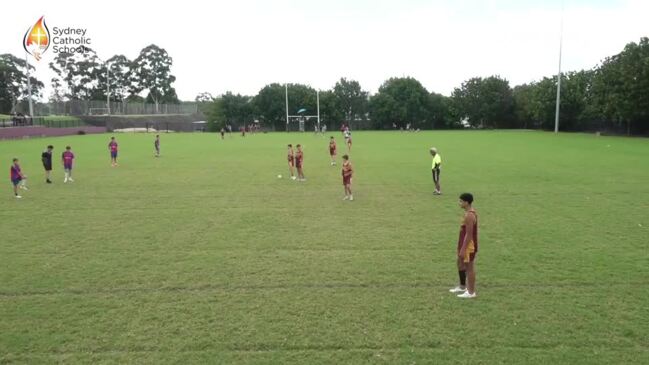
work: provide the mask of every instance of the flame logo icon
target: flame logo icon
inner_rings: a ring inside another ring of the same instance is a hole
[[[25,51],[33,56],[37,61],[41,59],[41,55],[50,47],[50,33],[43,16],[32,26],[26,32],[23,40],[23,44]]]

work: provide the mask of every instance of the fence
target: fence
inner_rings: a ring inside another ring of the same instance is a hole
[[[116,102],[110,101],[110,115],[143,115],[166,114],[194,114],[198,112],[198,103],[192,102],[184,102],[177,104],[159,104],[135,102]],[[92,101],[80,100],[72,100],[70,101],[39,103],[34,103],[34,115],[72,115],[74,116],[98,114],[108,114],[108,110],[106,101],[96,100]],[[26,114],[30,113],[26,103],[22,103],[17,106],[17,111]]]
[[[85,122],[77,118],[62,118],[58,117],[54,118],[42,117],[15,117],[11,119],[0,119],[0,128],[15,127],[21,127],[40,126],[50,128],[59,128],[80,127],[88,125]]]

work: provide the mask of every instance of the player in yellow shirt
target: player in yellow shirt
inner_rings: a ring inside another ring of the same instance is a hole
[[[432,157],[432,176],[435,186],[435,190],[433,194],[436,195],[441,195],[440,179],[441,165],[442,161],[440,155],[435,147],[430,148],[430,153]]]

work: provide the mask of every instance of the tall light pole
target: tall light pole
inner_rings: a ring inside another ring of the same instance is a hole
[[[108,61],[106,66],[107,72],[107,82],[106,86],[107,90],[107,114],[109,115],[111,114],[110,109],[110,64]]]
[[[560,101],[561,83],[561,72],[562,50],[563,30],[564,14],[563,16],[564,10],[564,2],[562,1],[561,15],[560,32],[559,57],[559,61],[557,81],[556,103],[555,116],[555,123],[554,132],[558,134],[559,128]]]
[[[28,54],[26,53],[25,59],[26,63],[27,75],[27,87],[28,95],[29,113],[30,117],[33,117],[34,113],[33,107],[32,96],[31,84],[30,77],[30,66],[28,60]]]

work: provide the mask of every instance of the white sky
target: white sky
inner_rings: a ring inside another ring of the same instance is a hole
[[[471,77],[498,74],[509,80],[512,86],[557,73],[561,0],[469,0],[465,1],[407,0],[276,0],[204,1],[186,0],[173,2],[153,1],[77,1],[3,0],[0,24],[0,52],[23,56],[22,39],[27,29],[43,14],[51,33],[54,27],[84,27],[93,41],[93,47],[103,60],[120,53],[133,60],[142,48],[153,43],[165,48],[173,58],[172,73],[178,78],[174,85],[181,100],[192,100],[199,92],[208,91],[215,95],[229,91],[253,95],[270,82],[304,83],[320,89],[330,89],[341,76],[358,80],[364,89],[374,92],[390,76],[413,76],[429,90],[448,95],[465,80]],[[605,57],[620,52],[625,44],[649,35],[649,0],[565,0],[563,70],[591,69]],[[51,47],[37,66],[36,76],[47,85],[53,74],[47,66],[54,56]]]

